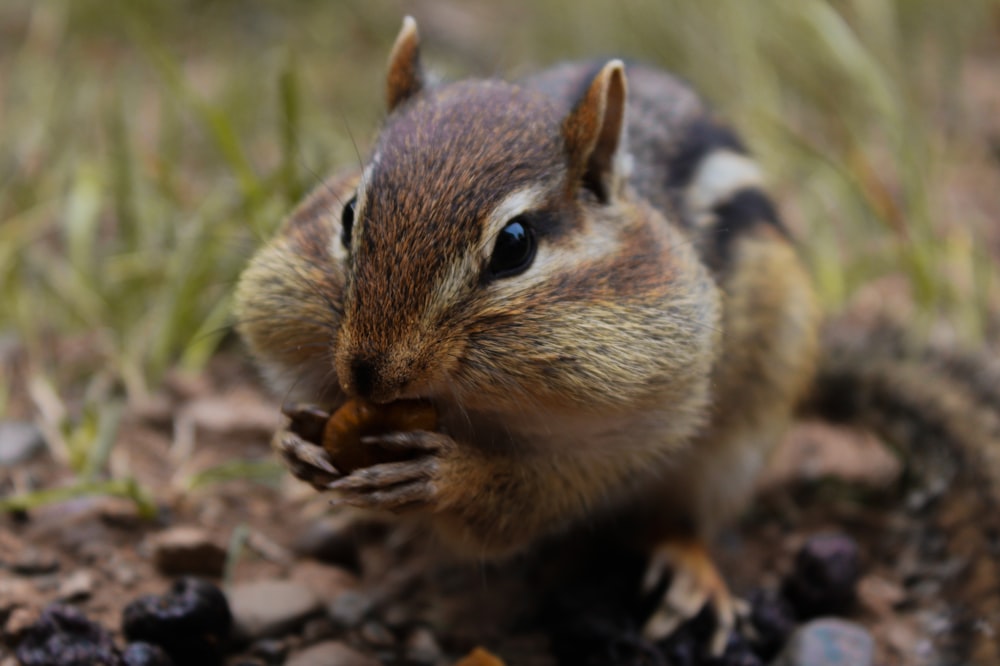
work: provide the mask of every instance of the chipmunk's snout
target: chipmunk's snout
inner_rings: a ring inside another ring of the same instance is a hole
[[[376,383],[376,365],[369,360],[361,358],[355,358],[350,365],[350,379],[354,390],[353,392],[362,397],[370,399],[374,387]]]
[[[371,350],[345,350],[337,356],[337,370],[342,390],[348,395],[363,398],[374,403],[387,403],[416,395],[425,384],[423,366],[416,357],[402,353],[376,353]]]

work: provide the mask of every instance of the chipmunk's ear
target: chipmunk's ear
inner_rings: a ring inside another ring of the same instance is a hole
[[[410,16],[406,16],[403,21],[402,27],[396,39],[390,55],[387,82],[387,101],[388,111],[392,112],[398,105],[420,92],[424,84],[424,78],[419,57],[419,38],[415,19]]]
[[[621,60],[612,60],[605,65],[594,78],[586,92],[563,122],[562,131],[569,159],[571,184],[575,187],[581,185],[592,191],[602,202],[608,202],[616,195],[621,184],[627,177],[628,154],[625,144],[625,120],[627,91],[624,64]]]

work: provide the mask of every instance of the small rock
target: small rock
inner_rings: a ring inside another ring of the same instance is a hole
[[[896,607],[906,600],[906,592],[900,585],[878,575],[868,575],[861,579],[857,587],[857,593],[860,604],[878,617],[888,617],[892,616]]]
[[[55,572],[59,567],[59,561],[52,552],[45,550],[28,546],[22,549],[14,560],[9,565],[12,571],[18,574],[30,576],[47,574]]]
[[[19,607],[11,611],[3,627],[3,632],[4,637],[16,642],[24,633],[31,626],[39,620],[39,612],[33,609]]]
[[[242,637],[251,640],[277,635],[298,629],[312,616],[322,611],[322,603],[314,591],[299,583],[292,581],[265,580],[235,585],[230,589],[229,598],[234,618],[237,634]]]
[[[411,661],[417,664],[433,664],[442,658],[442,651],[433,633],[427,628],[421,627],[416,629],[407,637],[405,649],[406,658]]]
[[[289,647],[286,641],[280,639],[268,638],[256,641],[250,648],[249,652],[251,656],[258,658],[267,664],[272,664],[276,665],[283,664],[288,653]]]
[[[209,532],[200,528],[188,526],[178,526],[163,531],[153,538],[152,551],[154,563],[161,573],[168,575],[199,575],[215,577],[221,576],[226,560],[226,549],[217,543]]]
[[[4,578],[0,580],[0,615],[8,612],[17,607],[25,606],[29,605],[38,598],[37,592],[31,582],[22,579],[8,578]]]
[[[360,582],[354,574],[343,568],[307,560],[297,562],[291,573],[291,580],[299,583],[313,591],[321,599],[327,601],[333,600],[347,590],[355,590],[360,586]]]
[[[301,632],[303,643],[307,645],[327,640],[336,637],[338,632],[337,629],[329,618],[325,617],[317,617],[306,622]]]
[[[88,570],[78,570],[70,575],[60,583],[57,595],[60,600],[65,601],[81,601],[89,598],[92,593],[94,584],[93,575]]]
[[[360,590],[346,590],[329,602],[326,609],[328,617],[333,621],[335,625],[343,629],[351,629],[359,626],[374,607],[374,600],[371,596]]]
[[[300,557],[310,557],[320,561],[341,566],[356,572],[360,572],[358,537],[351,514],[343,512],[310,523],[295,538],[293,549]]]
[[[855,600],[855,592],[861,569],[859,548],[856,542],[848,536],[837,533],[822,533],[810,537],[796,555],[794,569],[783,585],[783,593],[792,604],[798,616],[807,619],[827,614],[841,613],[848,609]]]
[[[0,421],[0,466],[12,466],[19,463],[25,462],[44,449],[45,443],[44,436],[38,427],[33,423],[24,421]]]
[[[285,666],[379,666],[379,662],[375,659],[356,650],[341,641],[328,641],[315,645],[296,653],[286,662]]]
[[[372,647],[379,648],[388,648],[394,646],[396,642],[395,636],[383,625],[377,622],[369,621],[362,626],[359,633],[362,640]]]
[[[785,649],[772,666],[871,666],[874,661],[874,642],[870,634],[861,626],[851,622],[834,618],[825,618],[812,621],[796,630],[790,639]]]

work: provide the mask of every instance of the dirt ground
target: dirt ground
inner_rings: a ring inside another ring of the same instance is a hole
[[[112,464],[128,468],[157,499],[158,517],[143,521],[129,500],[92,496],[3,516],[0,529],[0,613],[6,623],[5,638],[9,650],[23,627],[49,601],[70,600],[92,619],[120,634],[122,608],[139,595],[165,592],[172,578],[157,560],[157,538],[179,526],[198,526],[228,555],[224,584],[229,587],[252,581],[299,580],[318,588],[331,583],[331,598],[359,589],[372,606],[368,614],[389,630],[377,655],[391,663],[422,663],[406,656],[416,627],[429,632],[439,650],[437,663],[448,663],[480,644],[514,664],[552,663],[553,625],[524,619],[540,617],[536,605],[552,571],[526,560],[499,566],[457,562],[428,540],[418,526],[394,525],[374,516],[359,516],[345,548],[345,518],[311,489],[277,470],[278,483],[238,480],[215,481],[193,490],[183,485],[201,472],[238,458],[270,461],[269,438],[280,417],[276,402],[257,386],[253,372],[237,352],[218,356],[206,376],[174,378],[147,403],[126,410]],[[801,423],[788,436],[741,523],[715,545],[723,571],[742,595],[778,590],[793,567],[794,554],[811,535],[837,531],[858,542],[862,565],[856,600],[844,614],[869,629],[877,643],[877,664],[934,664],[935,635],[949,633],[948,579],[955,574],[926,547],[933,540],[918,503],[899,494],[899,462],[873,438],[818,423]],[[68,474],[43,450],[26,463],[0,469],[0,484],[18,489],[55,486]],[[315,624],[296,623],[274,638],[293,652],[321,638],[335,637],[372,654],[371,636]],[[633,575],[617,560],[593,560],[572,583],[585,589]],[[549,553],[560,571],[581,558],[576,546],[554,545]],[[244,660],[260,648],[254,644],[233,647],[230,663],[269,663]]]

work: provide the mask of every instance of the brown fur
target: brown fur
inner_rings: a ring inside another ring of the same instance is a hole
[[[457,545],[478,556],[498,556],[527,547],[544,536],[608,513],[640,519],[625,523],[650,542],[705,540],[747,500],[753,480],[814,378],[819,316],[809,278],[765,194],[751,183],[693,210],[687,197],[708,157],[722,154],[743,170],[748,159],[737,137],[714,120],[699,97],[671,75],[641,66],[566,64],[517,84],[474,79],[428,88],[420,68],[415,25],[407,23],[392,52],[387,88],[389,115],[363,174],[349,173],[326,182],[292,214],[277,237],[257,254],[241,279],[236,298],[240,332],[269,375],[291,396],[334,405],[356,392],[380,403],[413,396],[433,400],[441,415],[443,445],[429,470],[434,499],[426,516]],[[521,275],[490,280],[486,270],[504,209],[534,216],[538,248],[533,265]],[[342,206],[357,191],[358,197],[350,248],[340,247]]]

